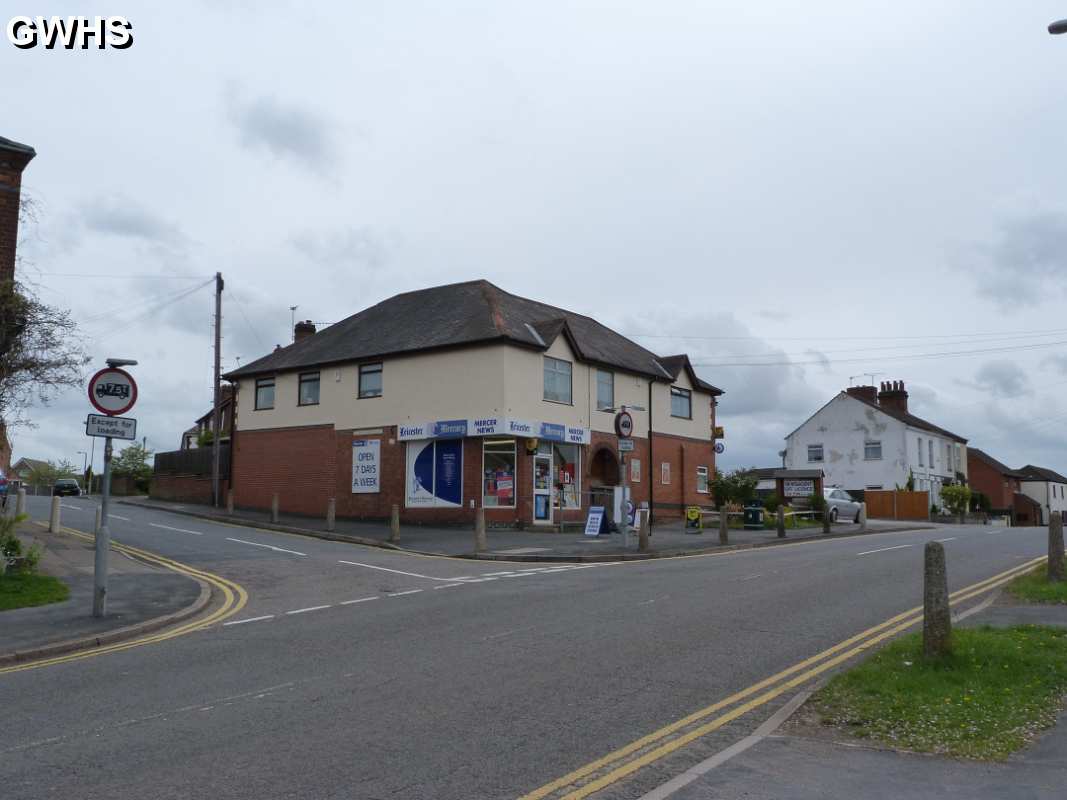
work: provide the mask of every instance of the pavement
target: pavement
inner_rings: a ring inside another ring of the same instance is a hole
[[[567,532],[505,529],[490,528],[487,533],[489,549],[486,553],[474,554],[473,528],[403,525],[397,546],[388,542],[389,528],[387,523],[337,519],[332,535],[326,531],[325,519],[281,513],[278,525],[271,525],[268,512],[238,509],[231,515],[208,506],[137,497],[123,499],[119,503],[201,517],[229,523],[255,526],[314,536],[350,537],[360,542],[415,552],[496,560],[527,561],[594,561],[632,559],[713,552],[728,549],[773,546],[784,543],[774,530],[730,529],[728,546],[719,544],[718,529],[687,529],[681,520],[656,524],[652,529],[649,554],[638,553],[636,532],[630,532],[624,546],[621,535],[586,536],[574,528]],[[867,533],[925,529],[935,526],[923,523],[870,520]],[[821,527],[787,529],[786,541],[828,538]],[[859,525],[844,522],[833,524],[831,536],[865,535]]]
[[[932,800],[964,798],[971,800],[1002,800],[1007,797],[1031,800],[1062,800],[1067,790],[1067,709],[1059,716],[1057,725],[1040,735],[1031,745],[1001,763],[960,760],[897,751],[861,744],[855,740],[838,742],[804,736],[788,726],[670,796],[674,800],[706,800],[710,798],[745,798],[749,800],[818,800],[859,797],[869,800]],[[1023,624],[1067,626],[1067,606],[1018,604],[1002,601],[967,619],[963,624],[1005,626]]]
[[[70,588],[70,597],[64,602],[0,612],[3,635],[0,639],[0,664],[21,661],[59,650],[67,651],[98,646],[103,640],[116,641],[120,631],[127,639],[143,632],[156,620],[206,605],[209,596],[202,597],[202,585],[192,578],[113,552],[109,559],[109,587],[107,614],[101,618],[92,617],[94,570],[93,543],[62,533],[53,534],[33,524],[22,524],[18,534],[27,546],[35,543],[43,547],[39,572],[61,579]]]
[[[824,659],[922,602],[922,544],[935,539],[945,542],[952,592],[1033,561],[1046,551],[1045,529],[960,526],[823,539],[689,557],[603,563],[542,564],[486,562],[420,555],[222,523],[137,506],[115,506],[113,539],[219,575],[248,591],[248,604],[235,616],[175,638],[0,676],[0,784],[12,797],[212,798],[517,798],[530,793],[552,800],[570,790],[554,781],[575,770],[604,782],[591,800],[633,800],[750,734],[831,662]],[[678,742],[668,754],[625,758],[618,774],[587,766],[637,740]],[[63,504],[64,523],[85,530],[92,525],[93,501],[79,497]],[[29,498],[33,518],[47,517],[47,498]],[[682,729],[690,732],[678,740],[662,738]]]

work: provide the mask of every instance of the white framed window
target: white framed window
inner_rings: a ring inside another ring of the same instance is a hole
[[[543,399],[547,401],[570,404],[572,403],[572,364],[567,361],[546,356],[544,356],[544,376]]]
[[[671,416],[681,418],[692,419],[691,391],[672,386],[670,391],[671,393]]]
[[[918,462],[919,466],[924,466],[924,462],[923,441],[921,437],[918,437],[917,440],[918,458]]]
[[[487,508],[494,507],[514,508],[516,495],[516,445],[513,439],[501,440],[485,439],[483,443],[483,490],[482,505]]]
[[[313,372],[299,374],[298,389],[298,405],[317,405],[320,401],[320,372]]]
[[[882,444],[880,440],[866,440],[864,446],[864,460],[882,460]]]
[[[935,467],[934,454],[934,444],[931,438],[928,442],[928,447],[929,465],[932,470]]]
[[[369,398],[373,398],[382,396],[383,384],[382,380],[383,364],[380,362],[376,363],[359,365],[358,384],[358,396],[360,399]]]
[[[807,447],[807,461],[810,463],[816,463],[823,462],[824,458],[823,448],[823,444],[809,444]]]
[[[670,463],[668,462],[661,462],[661,484],[665,485],[669,485],[671,476]]]
[[[630,457],[629,461],[630,465],[630,480],[634,483],[639,483],[641,479],[641,463],[640,459]]]
[[[697,493],[707,494],[709,491],[709,471],[707,466],[698,466],[696,471],[697,475]]]
[[[275,377],[257,379],[255,383],[255,401],[254,410],[262,410],[273,409],[275,404]]]
[[[597,410],[605,410],[614,408],[614,374],[609,371],[598,369],[596,370],[597,386]]]

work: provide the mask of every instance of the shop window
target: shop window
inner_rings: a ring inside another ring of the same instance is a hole
[[[636,458],[630,458],[630,479],[632,483],[639,483],[641,479],[641,461]]]
[[[373,398],[382,396],[382,376],[383,366],[381,362],[372,364],[364,364],[359,366],[359,375],[358,398]]]
[[[274,408],[275,390],[275,380],[272,376],[271,378],[262,378],[256,380],[255,389],[255,410],[265,410]]]
[[[555,475],[555,487],[558,507],[565,508],[581,508],[580,463],[580,448],[578,444],[562,443],[556,443],[552,445],[553,455],[553,467]]]
[[[597,410],[609,410],[614,408],[614,376],[612,372],[597,369]]]
[[[813,444],[807,446],[807,459],[809,463],[823,462],[824,458],[823,448],[823,444]]]
[[[516,448],[514,440],[485,440],[483,446],[483,507],[503,507],[514,508],[516,495]]]
[[[570,362],[546,356],[544,360],[544,385],[543,400],[569,404],[572,404],[572,366]]]
[[[317,371],[313,373],[304,373],[299,376],[299,381],[298,404],[302,406],[307,405],[317,405],[320,401],[320,375]]]
[[[692,419],[691,391],[671,386],[671,416],[688,419]]]
[[[705,494],[709,493],[709,474],[708,467],[704,466],[697,466],[697,492]]]
[[[661,462],[661,484],[668,485],[670,484],[670,462]]]
[[[881,441],[865,441],[865,451],[864,456],[865,460],[882,460],[882,445]]]

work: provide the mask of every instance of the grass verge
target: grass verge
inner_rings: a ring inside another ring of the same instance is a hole
[[[811,707],[824,724],[837,726],[856,737],[873,740],[898,748],[978,759],[1002,759],[1025,745],[1038,732],[1054,724],[1067,688],[1067,629],[1033,626],[962,628],[953,631],[953,654],[941,659],[925,661],[922,656],[921,633],[912,634],[893,643],[849,671],[839,675],[811,698]]]
[[[1005,587],[1007,592],[1017,598],[1028,602],[1054,604],[1067,604],[1067,581],[1053,583],[1049,583],[1047,579],[1047,564],[1043,564],[1036,570],[1016,578]]]
[[[69,589],[65,584],[53,577],[26,573],[17,573],[0,576],[0,612],[24,607],[37,606],[63,601],[69,598]]]

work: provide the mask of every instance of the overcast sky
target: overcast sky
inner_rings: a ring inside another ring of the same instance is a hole
[[[785,435],[862,372],[907,382],[912,410],[1015,467],[1030,462],[1067,472],[1067,282],[1067,37],[1049,37],[1045,25],[1067,14],[1067,0],[1019,2],[617,2],[301,2],[237,0],[164,4],[128,1],[106,9],[132,21],[135,44],[129,50],[22,51],[0,41],[0,134],[37,148],[23,187],[39,206],[39,224],[23,230],[24,279],[38,286],[43,301],[73,309],[97,365],[107,356],[137,357],[141,395],[134,415],[153,450],[177,449],[180,433],[209,408],[213,301],[209,286],[161,308],[157,306],[221,272],[225,275],[224,368],[248,362],[291,338],[289,305],[316,322],[334,322],[397,292],[484,277],[506,290],[594,316],[661,354],[687,351],[705,378],[726,390],[719,409],[728,447],[720,466],[773,466]],[[75,390],[31,414],[38,427],[15,431],[14,455],[82,461],[86,394]],[[55,1],[20,13],[98,14],[96,5]]]

